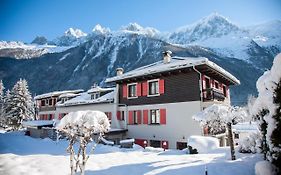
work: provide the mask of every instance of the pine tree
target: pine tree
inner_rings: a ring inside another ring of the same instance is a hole
[[[4,101],[4,88],[5,90],[2,80],[0,80],[0,127],[3,127],[5,122],[3,109]]]
[[[8,123],[8,119],[9,113],[10,112],[12,108],[11,101],[12,101],[11,94],[10,90],[7,90],[5,96],[4,94],[3,113],[3,127],[7,127]]]
[[[24,80],[20,79],[14,86],[11,92],[10,93],[10,97],[8,97],[6,101],[7,103],[5,111],[5,117],[7,118],[7,122],[9,126],[13,127],[13,129],[19,129],[23,120],[30,120],[34,118],[34,108],[31,96],[29,91],[28,90],[28,86],[26,80]]]
[[[279,168],[279,172],[281,172],[281,133],[281,78],[277,86],[277,87],[274,92],[273,100],[275,105],[277,106],[275,114],[271,117],[275,120],[276,126],[273,131],[270,138],[271,140],[271,142],[274,148],[270,151],[270,155],[272,158],[272,162],[275,166]]]

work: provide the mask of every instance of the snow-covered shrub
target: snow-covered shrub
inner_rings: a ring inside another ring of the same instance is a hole
[[[227,133],[230,146],[231,155],[231,159],[234,160],[236,159],[235,156],[234,144],[232,130],[232,125],[245,120],[249,116],[246,110],[243,108],[236,106],[228,106],[220,104],[213,104],[202,111],[196,114],[192,117],[195,120],[200,122],[201,126],[211,128],[220,128],[222,127],[227,129],[228,135]]]
[[[260,153],[261,151],[261,135],[258,133],[251,133],[249,136],[245,137],[244,138],[239,140],[239,143],[238,148],[239,152],[244,153]]]
[[[204,136],[190,136],[188,140],[188,145],[192,147],[192,149],[196,149],[200,154],[205,153],[211,152],[210,151],[218,148],[219,146],[219,140],[217,138]]]
[[[258,96],[253,105],[251,110],[253,115],[257,115],[261,117],[257,117],[266,128],[265,139],[263,139],[263,143],[266,144],[263,151],[267,152],[266,156],[267,160],[271,162],[277,167],[281,167],[281,110],[281,54],[278,54],[274,59],[272,68],[264,73],[258,80],[257,83]],[[281,169],[278,170],[281,172]]]
[[[76,174],[78,167],[80,170],[82,175],[85,173],[85,167],[86,163],[89,158],[89,154],[93,151],[105,132],[108,132],[110,128],[110,124],[108,119],[106,115],[102,112],[98,111],[79,111],[75,112],[71,112],[68,114],[57,124],[56,129],[64,134],[69,140],[69,145],[67,150],[70,154],[70,163],[71,175]],[[91,149],[91,151],[87,156],[86,152],[87,144],[93,140],[92,138],[94,134],[98,136],[97,140]],[[79,144],[79,148],[77,153],[75,153],[73,146],[77,141]]]
[[[277,173],[276,174],[276,169],[270,162],[266,161],[260,161],[256,163],[255,168],[255,174],[258,175],[276,175]]]

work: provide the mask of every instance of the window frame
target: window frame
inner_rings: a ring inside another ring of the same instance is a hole
[[[210,77],[205,75],[205,89],[209,89],[212,88],[211,78]],[[207,83],[206,79],[208,79],[209,85],[209,87],[207,87]]]
[[[129,83],[131,84],[127,84],[127,98],[130,99],[138,98],[137,87],[137,83]],[[129,92],[130,87],[129,89],[130,86],[135,86],[135,96],[131,96],[130,98],[130,90]]]
[[[219,82],[216,80],[214,80],[214,88],[220,90]],[[216,86],[217,84],[217,88]]]
[[[149,112],[149,121],[150,119],[149,124],[152,125],[160,125],[161,121],[160,122],[161,118],[160,109],[150,109]],[[155,111],[154,122],[153,122],[152,118],[153,120],[153,115],[152,117],[153,112],[151,111]],[[157,120],[158,117],[158,121]],[[158,116],[157,115],[158,113]]]
[[[133,112],[133,117],[132,115],[133,119],[133,125],[138,125],[138,113],[135,109]]]
[[[147,83],[147,97],[149,97],[160,96],[160,92],[159,87],[160,89],[159,85],[160,87],[159,80],[161,79],[151,79],[153,80],[148,80]],[[150,83],[154,83],[152,82],[157,82],[158,86],[157,84],[156,92],[158,93],[154,94],[150,94]]]

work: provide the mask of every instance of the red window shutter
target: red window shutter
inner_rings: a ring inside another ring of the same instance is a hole
[[[59,120],[63,119],[62,118],[62,114],[59,114]]]
[[[167,149],[169,148],[169,145],[168,141],[163,141],[161,142],[162,148]],[[165,146],[164,143],[164,142],[166,142]]]
[[[138,124],[141,124],[142,122],[141,110],[138,110],[137,112],[137,116]]]
[[[121,120],[121,111],[117,111],[117,120]]]
[[[133,111],[129,111],[129,113],[128,124],[133,124]]]
[[[123,98],[127,98],[127,85],[125,83],[123,86]]]
[[[52,121],[54,118],[54,114],[52,114],[51,119]]]
[[[160,124],[166,124],[166,109],[160,109]]]
[[[143,83],[137,83],[137,96],[141,96],[142,94],[141,89],[142,91],[141,87],[141,84]]]
[[[148,124],[148,110],[143,110],[143,124]]]
[[[160,94],[164,94],[165,89],[164,80],[165,79],[160,79],[159,82],[159,92]]]
[[[143,96],[147,96],[147,82],[145,81],[146,82],[142,82],[142,94]]]

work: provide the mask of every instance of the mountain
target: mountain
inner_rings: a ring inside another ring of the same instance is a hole
[[[230,72],[241,80],[241,85],[233,88],[231,92],[232,100],[233,104],[238,104],[245,103],[249,94],[256,94],[256,90],[255,83],[259,76],[272,65],[272,61],[276,53],[281,51],[277,42],[279,38],[279,33],[277,28],[279,24],[265,23],[266,26],[260,25],[254,28],[248,27],[240,27],[234,24],[224,17],[217,14],[211,14],[193,25],[182,27],[174,32],[164,34],[156,29],[149,27],[143,27],[136,23],[131,23],[122,27],[117,31],[112,31],[109,29],[96,24],[91,33],[85,34],[80,30],[74,29],[66,31],[63,36],[56,38],[55,48],[69,48],[64,50],[56,52],[48,52],[42,55],[34,56],[33,59],[14,59],[12,54],[0,57],[0,77],[4,82],[7,89],[10,89],[19,78],[26,78],[33,93],[39,94],[55,90],[76,89],[80,88],[88,89],[95,81],[103,85],[106,77],[114,76],[117,67],[123,67],[126,72],[141,66],[149,64],[162,59],[162,51],[171,50],[174,56],[193,56],[191,57],[203,56],[208,58]],[[262,45],[256,40],[258,36],[263,37],[267,37],[267,45]],[[42,47],[45,45],[36,45],[36,47]],[[60,45],[68,45],[67,47],[59,46]]]

